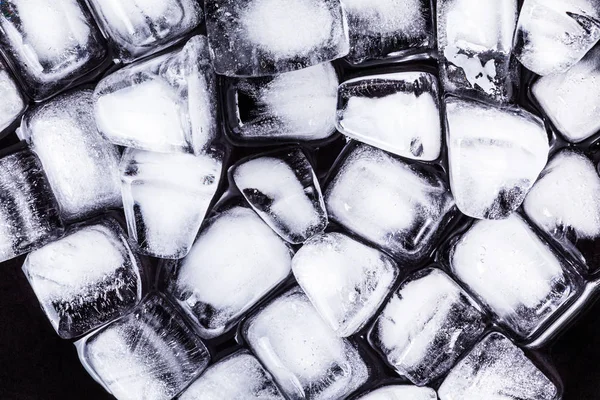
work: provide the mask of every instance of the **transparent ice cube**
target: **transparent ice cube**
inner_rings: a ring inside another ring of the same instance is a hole
[[[362,328],[374,314],[390,291],[399,273],[397,266],[387,255],[369,246],[363,244],[342,233],[326,233],[310,238],[293,258],[292,267],[296,279],[326,323],[340,336],[344,337],[352,335]]]
[[[475,218],[498,219],[505,218],[520,206],[526,195],[547,162],[549,147],[547,134],[542,121],[537,117],[519,108],[497,108],[481,103],[453,98],[448,98],[446,107],[448,124],[447,139],[451,189],[458,207],[465,214]]]
[[[290,274],[292,251],[284,241],[266,225],[256,213],[248,208],[236,206],[218,214],[206,222],[201,231],[189,254],[175,265],[168,286],[169,293],[199,327],[200,335],[205,338],[212,338],[222,334],[241,318],[244,313]]]
[[[482,312],[472,299],[450,278],[439,269],[428,269],[417,272],[407,279],[393,295],[374,324],[369,337],[370,342],[387,360],[390,365],[401,375],[418,385],[424,385],[445,374],[463,354],[475,344],[484,330],[485,326]]]
[[[29,94],[37,100],[42,100],[71,85],[75,81],[98,67],[105,59],[106,51],[102,37],[87,10],[76,0],[8,0],[0,2],[0,46],[18,71]]]
[[[184,152],[199,153],[207,147],[215,137],[217,133],[216,111],[217,107],[216,78],[209,61],[207,42],[206,37],[198,35],[190,39],[182,49],[130,65],[111,74],[100,81],[95,90],[95,116],[99,131],[112,142],[119,145],[157,152]]]
[[[32,149],[40,159],[54,193],[60,206],[63,217],[67,220],[76,220],[111,207],[121,207],[121,197],[118,166],[120,155],[116,147],[102,137],[97,131],[93,113],[92,90],[82,89],[59,96],[31,110],[25,115],[18,133],[20,137],[28,141]]]
[[[409,163],[393,157],[381,150],[362,144],[350,144],[342,161],[327,188],[325,198],[328,212],[331,219],[383,249],[398,259],[411,262],[420,260],[429,252],[454,211],[454,200],[445,182],[437,171],[425,165],[414,163]]]
[[[576,274],[556,256],[547,244],[543,242],[524,220],[518,214],[514,213],[506,219],[493,221],[489,220],[476,221],[472,226],[454,245],[450,253],[450,266],[456,277],[466,285],[473,294],[493,312],[501,322],[521,338],[525,339],[534,335],[544,323],[552,318],[562,306],[579,292],[580,280]]]
[[[405,385],[387,385],[379,388],[357,398],[356,400],[433,400],[437,400],[437,395],[434,389],[424,387],[420,387]]]
[[[339,86],[337,120],[338,129],[347,136],[390,152],[408,158],[431,161],[439,157],[441,150],[441,137],[442,133],[437,79],[431,74],[423,72],[401,72],[389,74],[370,75],[345,81]]]
[[[53,327],[62,338],[72,338],[86,333],[126,313],[134,307],[141,299],[142,283],[139,262],[132,252],[121,228],[115,220],[108,218],[96,222],[71,228],[64,237],[30,253],[24,263],[23,270]]]
[[[522,350],[517,347],[501,334],[494,332],[489,335],[476,346],[471,351],[450,373],[443,382],[438,392],[440,400],[478,399],[495,400],[555,400],[559,397],[558,390],[551,380],[528,359]]]
[[[182,153],[158,153],[132,149],[127,149],[121,160],[123,201],[130,239],[136,241],[139,250],[145,254],[160,258],[175,259],[184,257],[189,251],[219,185],[222,166],[222,155],[217,152],[210,152],[198,156]]]
[[[9,127],[26,108],[26,104],[18,86],[11,74],[2,61],[0,61],[0,132]]]
[[[213,61],[216,73],[229,76],[258,76],[271,75],[303,68],[345,56],[349,50],[348,32],[344,14],[339,0],[289,0],[283,2],[279,0],[250,0],[242,2],[235,0],[205,0],[205,7],[207,31],[211,48],[214,56]]]
[[[513,45],[513,36],[517,19],[517,0],[439,0],[437,4],[438,48],[440,56],[440,73],[443,86],[447,92],[498,102],[510,101],[514,95],[513,88],[518,79],[516,64],[510,62]]]
[[[116,49],[116,55],[121,61],[130,62],[136,59],[156,52],[177,41],[201,22],[202,12],[199,1],[193,0],[87,0],[90,7],[94,13],[100,26],[113,45]]]
[[[517,30],[515,34],[515,55],[524,66],[539,75],[546,75],[563,72],[579,61],[600,39],[600,3],[596,0],[525,0],[519,16]]]
[[[205,369],[209,361],[210,356],[205,346],[182,317],[177,309],[160,294],[151,293],[129,314],[79,340],[76,344],[80,360],[92,377],[119,400],[170,400]]]
[[[368,369],[358,351],[347,339],[339,338],[321,318],[304,293],[298,288],[294,288],[272,301],[244,323],[243,334],[251,349],[271,374],[289,400],[309,399],[320,400],[344,398],[366,382],[369,374]]]
[[[233,170],[233,177],[235,184],[251,206],[266,223],[286,241],[297,244],[303,242],[312,236],[323,231],[327,225],[328,219],[319,183],[310,163],[300,148],[293,148],[285,150],[273,152],[244,161]]]

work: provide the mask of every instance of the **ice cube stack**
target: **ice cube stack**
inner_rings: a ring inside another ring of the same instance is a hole
[[[50,324],[61,338],[74,341],[83,367],[118,400],[274,399],[560,400],[564,388],[543,359],[544,349],[595,296],[600,266],[600,116],[600,3],[596,0],[524,0],[520,9],[515,0],[112,0],[9,0],[0,2],[0,172],[0,260],[26,255],[22,267]]]

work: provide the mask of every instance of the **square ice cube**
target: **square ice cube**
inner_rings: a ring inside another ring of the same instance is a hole
[[[511,61],[513,45],[513,35],[517,20],[517,0],[439,0],[437,4],[438,48],[440,59],[440,73],[443,86],[447,92],[463,96],[475,97],[494,102],[508,102],[514,97],[514,88],[518,83],[518,71],[515,63]]]
[[[257,359],[246,350],[241,350],[223,359],[210,367],[179,396],[176,400],[221,400],[225,399],[238,400],[285,400],[274,382],[270,373],[266,371]]]
[[[160,258],[175,259],[184,257],[189,251],[220,183],[222,164],[222,155],[216,151],[197,156],[183,153],[158,153],[132,149],[127,149],[123,156],[121,162],[122,195],[130,238],[136,242],[138,248],[142,253]]]
[[[99,82],[94,92],[95,108],[95,116],[99,131],[113,143],[123,146],[158,152],[181,152],[200,153],[208,147],[217,134],[217,99],[216,78],[209,61],[207,41],[205,37],[199,35],[191,38],[182,49],[130,65],[107,76]]]
[[[338,77],[334,68],[329,62],[271,77],[249,78],[230,78],[225,80],[227,87],[225,91],[226,101],[226,114],[230,132],[234,140],[242,142],[301,140],[306,141],[326,139],[335,132],[335,113],[337,102]]]
[[[428,255],[442,231],[447,225],[455,210],[451,193],[440,173],[434,168],[423,164],[411,163],[395,158],[381,150],[362,144],[350,143],[326,190],[325,199],[330,218],[344,227],[378,246],[399,260],[410,262],[418,262]]]
[[[536,400],[557,400],[559,396],[558,390],[554,383],[528,359],[522,350],[517,347],[501,334],[495,332],[490,334],[472,349],[470,353],[453,368],[442,384],[438,391],[440,400],[478,399],[493,400],[515,400],[519,399]]]
[[[202,18],[201,2],[194,0],[88,0],[88,3],[100,26],[116,51],[116,55],[122,62],[129,62],[156,52],[167,47],[180,39],[199,24]]]
[[[347,339],[339,338],[321,318],[304,293],[298,288],[294,288],[272,301],[244,323],[242,332],[251,349],[271,374],[285,395],[291,400],[309,399],[314,400],[340,399],[346,397],[367,381],[369,373],[367,367],[358,351]]]
[[[94,332],[75,343],[82,363],[92,377],[119,400],[170,400],[204,370],[209,362],[210,356],[205,346],[182,317],[177,309],[158,293],[151,293],[131,313]]]
[[[388,385],[376,389],[355,399],[356,400],[437,400],[437,394],[432,388],[420,387],[405,385]]]
[[[0,2],[0,47],[18,72],[29,94],[36,100],[42,100],[66,88],[101,65],[106,57],[105,43],[102,36],[88,12],[78,0],[7,0]]]
[[[0,132],[9,127],[21,114],[26,109],[26,104],[21,91],[11,73],[0,59]]]
[[[95,222],[72,227],[64,237],[30,253],[24,263],[23,270],[53,327],[62,338],[71,338],[82,335],[126,313],[141,300],[142,282],[139,262],[132,252],[121,228],[111,217]]]
[[[404,157],[421,160],[430,161],[437,159],[441,153],[442,127],[437,79],[431,73],[411,71],[396,73],[364,76],[346,81],[339,86],[338,97],[337,125],[340,132],[349,137]]]
[[[349,50],[348,32],[344,13],[339,0],[250,0],[241,2],[236,0],[205,0],[205,7],[207,32],[213,56],[213,63],[217,73],[229,76],[258,76],[271,75],[303,68],[345,56]]]
[[[369,336],[369,341],[398,373],[418,385],[424,385],[442,376],[450,369],[463,353],[476,343],[485,328],[484,316],[478,306],[453,280],[440,270],[429,268],[414,274],[405,281],[393,295],[375,322]]]
[[[399,270],[393,260],[383,253],[344,234],[335,232],[313,236],[300,248],[292,260],[292,270],[298,282],[326,323],[341,337],[349,336],[357,332],[366,324],[383,302],[399,274]]]
[[[312,236],[321,232],[326,228],[328,221],[327,215],[319,183],[310,163],[300,148],[292,148],[263,154],[243,161],[234,168],[232,174],[234,183],[247,201],[262,219],[277,233],[288,242],[296,244],[302,243]]]
[[[118,149],[99,134],[94,121],[92,90],[80,89],[57,97],[29,111],[24,117],[18,133],[21,138],[26,139],[41,161],[53,191],[58,201],[64,220],[78,220],[108,208],[121,206],[121,196],[118,165],[120,156]]]
[[[259,301],[262,297],[288,277],[291,270],[292,251],[284,241],[249,208],[236,206],[219,213],[205,222],[189,254],[175,264],[168,283],[168,292],[199,327],[199,333],[204,338],[212,338],[220,335],[232,327],[246,311]]]
[[[493,221],[489,220],[476,221],[467,232],[462,235],[452,248],[449,255],[450,267],[455,276],[467,286],[471,292],[494,313],[499,321],[521,339],[527,339],[535,335],[543,325],[559,312],[562,306],[579,293],[582,279],[556,256],[548,245],[542,241],[519,214],[514,213],[506,219]]]

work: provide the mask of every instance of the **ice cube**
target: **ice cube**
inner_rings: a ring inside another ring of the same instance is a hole
[[[580,61],[567,71],[561,74],[556,74],[545,76],[535,81],[532,87],[533,96],[558,131],[570,142],[582,142],[600,131],[600,121],[597,117],[600,113],[600,44],[593,49]]]
[[[424,387],[420,387],[405,385],[387,385],[379,388],[357,398],[356,400],[433,400],[437,400],[437,393],[432,389]]]
[[[548,377],[541,371],[525,356],[524,352],[513,344],[501,334],[494,332],[481,341],[450,373],[443,382],[438,392],[440,400],[479,399],[494,400],[518,400],[522,399],[535,400],[556,400],[558,396],[558,390]]]
[[[139,262],[131,250],[121,228],[111,217],[96,222],[70,228],[66,236],[29,254],[23,266],[23,270],[53,327],[62,338],[71,338],[82,335],[126,313],[136,305],[141,298],[142,285]]]
[[[205,36],[193,36],[182,49],[128,66],[111,74],[100,81],[94,93],[96,122],[101,133],[114,143],[119,145],[157,152],[171,152],[178,151],[199,153],[207,147],[217,134],[217,109],[216,78],[209,61],[207,42]]]
[[[327,225],[328,219],[319,183],[310,163],[300,148],[293,148],[285,150],[279,150],[246,160],[233,169],[233,180],[240,191],[251,206],[268,225],[285,240],[295,244],[302,243],[312,236],[323,231]]]
[[[485,329],[483,314],[475,303],[456,283],[440,270],[429,268],[418,272],[407,279],[393,295],[374,324],[369,337],[370,342],[387,360],[390,365],[401,375],[418,385],[424,385],[443,375],[451,368],[461,355],[475,344]]]
[[[581,282],[576,274],[554,254],[548,245],[544,243],[519,215],[514,213],[506,219],[493,221],[487,220],[476,221],[468,231],[460,237],[451,250],[449,259],[451,268],[456,277],[466,285],[472,293],[492,311],[501,322],[521,338],[526,339],[536,334],[540,327],[554,315],[567,302],[577,294]]]
[[[517,19],[517,0],[439,0],[437,4],[438,48],[440,56],[440,72],[442,83],[446,91],[454,94],[480,98],[495,102],[506,102],[513,98],[513,87],[518,80],[516,64],[511,62],[511,55],[513,47],[513,35]]]
[[[351,144],[326,190],[325,199],[330,218],[358,235],[368,240],[400,260],[414,262],[423,259],[433,247],[440,233],[446,226],[455,210],[452,196],[445,182],[437,170],[418,163],[409,163],[393,157],[381,150],[362,144]]]
[[[519,16],[517,30],[515,34],[515,55],[526,68],[540,75],[547,75],[555,73],[564,72],[580,60],[600,39],[600,4],[595,0],[525,0]]]
[[[88,0],[89,5],[95,15],[96,19],[116,50],[117,56],[121,61],[130,62],[136,59],[156,52],[177,41],[201,22],[202,12],[199,2],[195,0]]]
[[[221,335],[240,319],[244,313],[290,274],[292,253],[287,244],[264,223],[256,213],[248,208],[235,206],[218,214],[206,222],[201,231],[189,254],[175,265],[168,284],[168,290],[172,296],[199,327],[200,335],[205,338],[211,338]]]
[[[40,162],[30,149],[23,147],[11,154],[0,158],[0,262],[31,251],[58,237],[62,233],[63,229],[58,206]]]
[[[37,100],[42,100],[71,85],[77,80],[98,67],[105,59],[106,51],[102,37],[87,10],[76,0],[8,0],[0,2],[0,47],[18,71],[29,94]]]
[[[344,13],[339,0],[250,0],[242,2],[235,0],[205,0],[206,21],[208,36],[213,55],[213,63],[217,73],[229,76],[258,76],[271,75],[303,68],[345,56],[349,50],[348,32]]]
[[[189,251],[219,185],[222,166],[222,156],[216,151],[197,156],[183,153],[158,153],[132,149],[128,149],[121,160],[123,201],[130,239],[137,242],[138,248],[142,253],[160,258],[175,259],[184,257]]]
[[[330,63],[324,63],[315,66],[270,77],[252,78],[232,78],[227,80],[229,88],[226,92],[228,121],[232,135],[240,141],[313,140],[325,139],[335,133],[335,113],[337,102],[338,77],[334,68]]]
[[[528,218],[551,238],[560,244],[584,265],[594,269],[600,265],[600,254],[597,249],[597,241],[600,237],[600,178],[592,161],[579,151],[572,149],[565,149],[554,156],[548,164],[524,201],[524,210]]]
[[[245,338],[254,353],[272,375],[285,395],[291,400],[309,399],[314,400],[322,400],[344,398],[366,382],[369,374],[367,367],[356,348],[346,339],[337,337],[331,329],[320,317],[305,294],[298,288],[294,288],[274,300],[245,322],[242,329]]]
[[[347,58],[350,62],[357,64],[365,61],[401,57],[428,50],[434,44],[431,0],[382,0],[378,1],[364,0],[342,0],[347,13],[350,41],[350,52]]]
[[[326,323],[340,336],[344,337],[352,335],[362,328],[375,313],[389,293],[399,273],[397,266],[387,255],[373,248],[363,244],[344,234],[335,232],[318,235],[309,239],[293,258],[292,269],[298,282]]]
[[[529,190],[546,164],[549,149],[548,138],[542,121],[535,116],[519,108],[497,108],[480,103],[453,98],[448,98],[446,107],[448,123],[447,139],[451,189],[458,207],[463,213],[474,218],[497,219],[505,218],[520,206]]]
[[[26,108],[26,104],[20,90],[12,76],[2,61],[0,59],[0,132],[9,127]]]
[[[25,115],[18,133],[22,139],[26,139],[41,161],[52,189],[58,201],[64,219],[70,220],[80,219],[108,208],[121,206],[121,196],[118,165],[120,156],[117,148],[103,138],[97,131],[93,113],[92,90],[82,89],[59,96],[31,110]]]
[[[246,350],[241,350],[229,356],[210,367],[188,388],[179,396],[176,400],[222,400],[226,399],[237,400],[285,400],[278,388],[273,381],[271,376],[263,367],[257,359]]]
[[[91,376],[119,400],[170,400],[207,367],[210,356],[205,346],[182,317],[177,309],[160,294],[153,293],[148,296],[129,314],[79,340],[76,344],[80,360]]]
[[[365,76],[346,81],[340,85],[337,118],[338,129],[347,136],[401,156],[414,159],[430,161],[438,158],[441,150],[441,119],[437,79],[431,74],[424,72],[402,72],[398,73]]]

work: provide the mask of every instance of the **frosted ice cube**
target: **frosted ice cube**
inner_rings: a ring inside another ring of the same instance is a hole
[[[513,87],[518,79],[516,64],[511,62],[511,54],[513,46],[513,35],[517,19],[517,0],[442,0],[437,2],[438,47],[440,56],[440,73],[443,86],[447,92],[499,102],[511,101],[513,94]]]
[[[213,63],[217,73],[229,76],[259,76],[275,74],[303,68],[345,56],[349,50],[348,32],[344,14],[339,0],[250,0],[242,2],[235,0],[205,0],[205,7],[207,31],[213,54]]]
[[[326,190],[325,199],[330,218],[355,233],[380,247],[398,259],[412,262],[420,260],[427,255],[454,212],[454,200],[445,182],[437,171],[425,165],[399,160],[380,150],[363,144],[356,145],[350,144],[353,148],[347,152]]]
[[[600,237],[600,178],[593,162],[577,150],[565,149],[554,156],[548,164],[526,198],[523,204],[525,212],[528,218],[551,238],[559,243],[585,265],[591,268],[600,267],[600,254],[597,249],[597,241]]]
[[[404,157],[430,161],[438,158],[441,150],[441,122],[437,79],[433,75],[423,72],[402,72],[398,73],[366,76],[346,81],[339,86],[337,119],[338,129],[346,135],[352,138]]]
[[[227,91],[227,111],[230,129],[235,138],[246,141],[269,140],[317,140],[327,138],[335,132],[335,113],[337,102],[338,77],[334,68],[330,63],[324,63],[312,67],[285,73],[273,77],[228,79],[229,87]]]
[[[120,155],[116,147],[104,139],[97,131],[93,113],[92,91],[84,89],[59,96],[31,110],[25,115],[18,133],[21,138],[26,139],[41,161],[51,186],[60,206],[63,217],[67,220],[80,219],[107,208],[121,206],[121,197],[118,166]]]
[[[298,282],[324,320],[338,335],[343,337],[352,335],[362,328],[374,314],[390,291],[399,273],[396,264],[382,252],[361,243],[342,233],[328,233],[311,237],[295,255],[292,262],[292,269]]]
[[[346,339],[337,337],[331,329],[320,317],[305,294],[298,288],[294,288],[274,300],[244,323],[243,334],[254,353],[272,375],[285,395],[292,400],[308,399],[315,400],[322,400],[344,398],[366,382],[369,374],[367,367],[356,348]]]
[[[175,265],[168,286],[168,290],[172,296],[199,327],[200,335],[205,338],[212,338],[222,334],[238,321],[244,313],[290,274],[292,252],[286,243],[265,224],[255,212],[248,208],[236,206],[218,214],[206,222],[201,231],[189,254]]]
[[[519,16],[517,30],[515,34],[515,54],[521,63],[530,70],[540,75],[547,75],[566,71],[586,54],[600,38],[600,4],[595,0],[525,0]]]
[[[327,225],[328,219],[319,183],[310,163],[300,148],[294,148],[286,150],[273,152],[252,158],[239,164],[233,171],[233,181],[248,202],[265,222],[286,241],[297,244],[303,242],[310,237],[323,231]]]
[[[514,213],[506,219],[493,221],[487,220],[477,221],[456,243],[450,252],[450,266],[456,277],[466,285],[475,296],[492,310],[500,321],[521,338],[529,338],[571,298],[577,294],[580,280],[553,252],[548,245],[544,243],[519,215]]]
[[[506,337],[494,332],[481,341],[450,373],[443,382],[438,392],[440,400],[479,399],[494,400],[518,400],[522,399],[535,400],[556,400],[559,394],[556,387],[547,376],[534,365],[525,355],[523,351],[510,342]]]
[[[199,153],[208,146],[217,134],[217,109],[216,78],[209,61],[207,42],[205,36],[193,36],[182,49],[128,66],[113,73],[101,80],[95,90],[95,116],[99,131],[115,144],[152,151],[163,152],[181,151]]]
[[[548,137],[542,121],[535,116],[519,108],[497,108],[480,103],[452,98],[448,98],[446,107],[448,123],[447,139],[451,189],[458,207],[464,214],[475,218],[498,219],[505,218],[520,206],[527,193],[546,164],[549,150]]]
[[[160,294],[154,293],[148,296],[129,314],[79,340],[76,344],[80,360],[91,376],[119,400],[170,400],[207,367],[210,356],[205,346],[182,317],[177,309]]]
[[[384,386],[359,397],[355,400],[433,400],[437,400],[437,395],[434,389],[405,385],[387,385],[389,386]]]
[[[257,359],[246,350],[241,350],[229,356],[208,368],[200,377],[176,399],[181,400],[281,400],[285,400],[278,388],[273,381],[271,376],[263,367]]]
[[[0,62],[0,132],[10,126],[25,109],[26,105],[20,90],[12,76],[1,60]]]
[[[29,93],[37,100],[42,100],[72,84],[77,79],[97,68],[104,60],[106,53],[102,37],[86,9],[76,0],[8,0],[0,2],[0,46],[18,70]]]
[[[545,76],[535,81],[532,87],[532,92],[535,99],[560,133],[570,142],[580,142],[592,136],[600,131],[600,121],[597,117],[600,113],[600,45],[593,49],[580,61],[564,73]]]
[[[484,330],[485,324],[481,311],[472,299],[451,279],[439,269],[426,269],[410,276],[393,295],[374,324],[369,337],[370,342],[387,360],[390,365],[401,375],[418,385],[424,385],[445,374],[466,350],[475,344]]]
[[[100,221],[74,227],[62,238],[30,253],[24,263],[23,270],[53,327],[62,338],[72,338],[86,333],[126,313],[134,307],[141,298],[142,284],[138,260],[132,252],[121,228],[114,219],[105,219]]]
[[[38,158],[27,148],[22,148],[11,154],[0,158],[0,262],[34,250],[62,234],[62,224],[59,214],[59,208]]]
[[[99,24],[116,49],[117,56],[121,61],[129,62],[141,57],[154,53],[177,41],[201,22],[202,12],[199,2],[195,0],[88,0],[90,7],[94,13]]]
[[[145,254],[161,258],[182,258],[189,252],[201,224],[219,185],[222,166],[222,155],[216,152],[211,152],[198,156],[182,153],[158,153],[132,149],[128,149],[124,154],[121,163],[123,201],[130,239],[137,241],[138,249]]]

